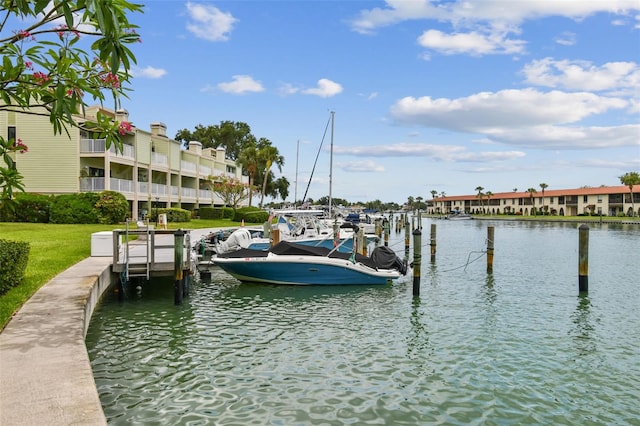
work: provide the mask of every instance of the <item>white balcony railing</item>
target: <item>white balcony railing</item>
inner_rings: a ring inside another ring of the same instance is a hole
[[[125,193],[134,193],[134,182],[131,180],[127,180],[115,178],[110,178],[110,190]]]
[[[163,184],[153,183],[151,185],[151,195],[156,196],[166,196],[167,194],[167,186]]]
[[[112,145],[109,150],[111,154],[117,156],[115,157],[119,157],[131,159],[135,159],[135,150],[133,146],[127,144],[123,144],[122,148],[122,152],[116,152],[116,148]]]
[[[206,202],[212,199],[213,192],[209,190],[201,189],[199,191],[199,198],[200,202]]]
[[[171,195],[177,197],[179,196],[180,191],[178,186],[173,186],[172,184],[171,189]]]
[[[152,152],[151,155],[151,160],[152,164],[164,166],[168,166],[168,159],[166,155],[154,152]]]
[[[105,177],[84,177],[80,179],[80,190],[83,192],[99,192],[105,190]]]
[[[207,166],[202,166],[201,164],[199,172],[200,176],[207,177],[210,175],[212,175],[212,168],[211,168]]]
[[[182,160],[181,163],[181,170],[184,171],[195,173],[197,169],[195,163],[190,162]]]
[[[183,197],[190,198],[196,198],[196,193],[197,195],[196,189],[192,188],[182,188],[181,190],[181,194]]]
[[[101,153],[105,152],[106,140],[104,139],[80,139],[80,153]]]

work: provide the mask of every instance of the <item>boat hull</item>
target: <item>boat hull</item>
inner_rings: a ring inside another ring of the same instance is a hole
[[[215,264],[240,281],[276,284],[299,285],[384,285],[401,276],[399,272],[395,270],[374,269],[359,263],[354,263],[349,260],[326,258],[313,258],[285,256],[270,255],[263,257],[231,258],[215,258]]]

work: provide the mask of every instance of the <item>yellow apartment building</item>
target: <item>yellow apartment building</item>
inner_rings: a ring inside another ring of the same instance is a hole
[[[15,155],[17,169],[22,175],[26,192],[56,195],[83,192],[117,191],[123,194],[130,203],[131,218],[141,219],[154,208],[175,207],[192,210],[207,206],[221,206],[224,202],[211,191],[208,184],[209,178],[228,176],[248,183],[248,178],[242,175],[242,169],[234,161],[227,159],[225,149],[203,148],[201,142],[191,141],[185,150],[179,142],[168,137],[165,124],[159,122],[151,123],[149,131],[134,127],[123,138],[123,152],[117,152],[113,146],[106,150],[105,139],[97,139],[86,131],[75,127],[68,129],[69,133],[55,135],[48,117],[8,111],[0,111],[0,130],[5,138],[14,137],[28,146],[28,153]],[[95,119],[96,113],[100,111],[120,121],[129,121],[127,110],[112,111],[98,106],[88,108],[84,117],[78,117],[78,121]]]

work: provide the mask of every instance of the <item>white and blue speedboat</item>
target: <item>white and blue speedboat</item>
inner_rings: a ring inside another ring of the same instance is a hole
[[[266,251],[262,250],[242,249],[217,255],[212,261],[219,267],[240,281],[274,284],[301,285],[384,285],[406,274],[407,264],[401,259],[387,246],[376,247],[370,257],[352,253],[345,253],[320,247],[313,247],[287,241],[282,241]]]

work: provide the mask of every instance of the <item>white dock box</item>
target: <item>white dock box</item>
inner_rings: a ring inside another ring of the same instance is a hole
[[[113,231],[102,231],[102,232],[91,233],[91,257],[113,257]]]

